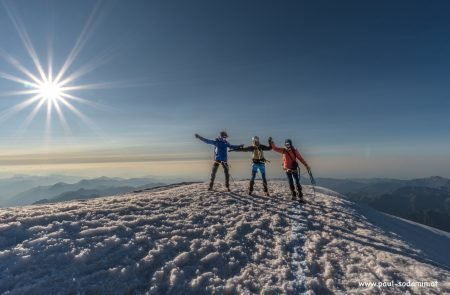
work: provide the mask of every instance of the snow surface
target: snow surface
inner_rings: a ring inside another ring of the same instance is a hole
[[[231,193],[224,192],[220,183],[217,191],[208,192],[204,183],[173,186],[112,197],[5,209],[0,209],[0,294],[256,294],[342,294],[450,294],[450,265],[449,261],[450,235],[358,206],[334,192],[319,187],[315,197],[308,193],[305,206],[289,201],[287,185],[284,181],[269,182],[271,197],[246,195],[247,182],[236,182]],[[393,280],[402,282],[413,281],[439,282],[437,287],[360,287],[359,282],[388,282]],[[305,191],[312,192],[307,185]]]

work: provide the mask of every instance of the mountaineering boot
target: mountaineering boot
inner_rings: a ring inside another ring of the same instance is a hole
[[[267,183],[264,182],[263,185],[263,190],[266,196],[269,196],[268,188]]]
[[[292,200],[296,200],[296,194],[297,196],[294,185],[290,185],[290,188],[292,196]]]
[[[303,198],[302,186],[300,185],[298,185],[297,188],[298,192],[298,196],[301,198]]]
[[[299,202],[302,203],[304,203],[302,188],[302,186],[301,185],[297,185],[298,194],[299,198]]]
[[[292,197],[291,200],[296,200],[297,199],[296,196],[296,192],[294,191],[290,192],[292,193]]]
[[[292,197],[291,200],[296,200],[296,191],[295,190],[291,190]]]
[[[254,185],[254,181],[250,181],[249,185],[248,194],[251,195],[253,191]]]

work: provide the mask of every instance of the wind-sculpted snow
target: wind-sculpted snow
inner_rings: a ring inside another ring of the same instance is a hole
[[[319,189],[314,202],[310,202],[304,207],[307,215],[308,230],[304,250],[306,254],[307,272],[307,289],[314,291],[318,294],[338,293],[353,294],[445,294],[450,292],[450,265],[445,266],[439,265],[439,261],[433,261],[421,250],[411,246],[405,237],[384,230],[374,224],[383,222],[387,216],[372,209],[361,208],[355,204],[346,200],[337,193],[324,189]],[[438,287],[401,286],[369,287],[359,286],[363,283],[398,283],[404,285],[408,283],[437,282]],[[428,237],[431,244],[437,242],[444,244],[440,247],[447,249],[447,258],[450,247],[450,234],[441,232],[444,236],[432,236],[431,230]],[[371,221],[359,212],[369,210],[373,216]],[[416,224],[409,229],[415,231],[422,226]]]
[[[305,293],[305,279],[306,281],[305,272],[306,267],[305,254],[303,248],[306,237],[305,233],[307,232],[307,229],[305,220],[306,214],[305,210],[303,210],[304,206],[296,202],[290,205],[288,210],[290,218],[292,219],[291,230],[291,237],[294,242],[293,254],[291,258],[291,262],[292,268],[295,273],[296,279],[294,282],[294,286],[296,290],[296,293]]]
[[[245,195],[247,182],[236,182],[231,193],[219,191],[207,192],[207,184],[193,184],[98,199],[4,209],[0,209],[0,294],[268,294],[330,294],[334,293],[375,294],[404,291],[413,294],[442,294],[450,291],[448,280],[450,273],[417,249],[402,241],[402,237],[384,231],[359,213],[358,207],[329,191],[321,190],[315,196],[306,195],[307,204],[302,206],[289,200],[286,182],[270,182],[271,197]],[[358,286],[358,282],[387,280],[439,281],[438,288],[401,288],[381,289]]]
[[[275,193],[273,198],[244,196],[245,184],[240,183],[235,193],[207,192],[204,184],[184,186],[163,191],[145,192],[117,197],[40,206],[32,206],[1,210],[0,245],[0,293],[9,291],[13,294],[26,293],[94,293],[115,294],[148,292],[152,294],[170,293],[174,294],[185,293],[288,293],[296,290],[295,275],[292,271],[293,249],[299,242],[292,239],[291,229],[290,202],[284,200],[282,193]]]

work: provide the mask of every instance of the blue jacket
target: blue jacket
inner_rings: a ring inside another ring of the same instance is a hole
[[[239,148],[243,145],[232,145],[228,143],[226,139],[222,138],[216,138],[215,140],[211,140],[201,137],[199,137],[200,140],[208,144],[214,145],[215,146],[214,153],[214,157],[215,161],[226,162],[227,162],[228,147],[229,148],[234,149]]]

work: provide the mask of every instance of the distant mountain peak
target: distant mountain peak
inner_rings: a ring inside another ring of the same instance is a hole
[[[62,194],[69,192],[76,197],[76,191],[80,189],[91,190],[97,190],[103,193],[112,194],[117,193],[115,192],[121,193],[126,191],[130,191],[146,186],[152,187],[156,182],[150,179],[142,178],[122,179],[124,178],[114,178],[104,176],[92,179],[85,179],[75,183],[57,182],[57,184],[36,186],[13,196],[7,199],[3,204],[7,206],[27,205],[42,199],[47,199],[52,200]]]
[[[444,180],[449,180],[445,178],[440,176],[432,176],[427,179],[439,181]]]

